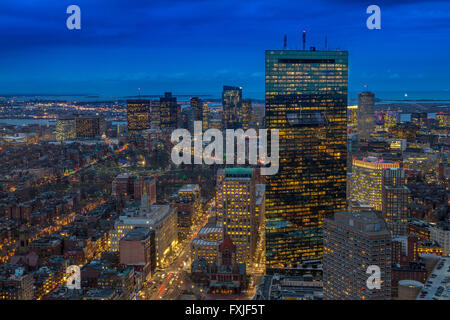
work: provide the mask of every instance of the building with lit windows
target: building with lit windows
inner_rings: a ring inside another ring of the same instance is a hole
[[[382,197],[382,213],[389,229],[394,236],[407,235],[407,229],[408,207],[410,191],[405,184],[405,171],[401,168],[389,168],[382,171],[383,178],[382,181],[383,182]]]
[[[413,112],[415,113],[411,113],[411,122],[420,127],[422,127],[426,125],[428,117],[428,114],[425,112]]]
[[[383,125],[385,129],[388,129],[394,127],[399,123],[400,123],[400,112],[394,112],[388,111],[383,114]]]
[[[215,224],[209,224],[200,229],[195,239],[191,243],[191,257],[192,261],[198,260],[202,259],[209,263],[214,263],[217,258],[219,246],[223,240],[223,229],[221,225]]]
[[[98,116],[77,116],[75,120],[76,122],[76,138],[87,139],[97,139],[104,135],[106,130],[106,125],[104,119]]]
[[[163,97],[160,98],[160,104],[159,108],[160,112],[160,129],[169,128],[178,128],[178,121],[180,117],[180,108],[177,102],[177,98],[173,96],[171,92],[166,92]]]
[[[441,222],[436,225],[432,225],[430,228],[430,240],[435,241],[439,244],[440,248],[442,248],[442,254],[445,256],[450,256],[450,223],[448,222]]]
[[[161,266],[166,256],[171,253],[178,241],[177,220],[176,210],[169,205],[147,205],[148,201],[145,194],[141,200],[141,205],[131,204],[124,209],[124,213],[118,219],[115,223],[114,229],[111,235],[111,251],[116,252],[119,250],[120,240],[127,235],[130,230],[137,227],[143,227],[155,231],[155,237],[156,259],[157,266]]]
[[[161,125],[160,116],[160,101],[158,100],[151,100],[151,128],[154,129],[160,129],[160,123]]]
[[[323,216],[345,209],[346,203],[347,111],[348,72],[348,53],[344,51],[316,51],[312,47],[312,51],[276,50],[266,51],[265,79],[265,128],[279,130],[279,169],[276,175],[266,176],[266,267],[269,272],[282,270],[308,260],[321,259],[323,247]]]
[[[360,139],[367,140],[370,138],[370,134],[374,132],[375,127],[374,110],[375,98],[375,94],[370,92],[363,92],[358,94],[358,134]]]
[[[151,117],[150,100],[144,99],[139,99],[135,100],[127,100],[127,112],[128,128],[128,132],[132,133],[136,133],[141,131],[146,130],[151,128]]]
[[[22,265],[10,264],[4,263],[0,265],[0,300],[34,300],[34,284],[33,273],[25,271]]]
[[[152,274],[155,271],[156,265],[155,232],[145,227],[144,228],[136,227],[128,232],[119,242],[119,250],[120,264],[131,266],[136,266],[142,269],[146,278]]]
[[[224,233],[228,234],[236,246],[236,257],[238,263],[246,263],[247,267],[253,260],[257,236],[255,212],[255,200],[256,196],[255,185],[255,175],[253,169],[249,168],[225,168],[224,170],[220,170],[219,174],[224,176],[217,180],[221,181],[217,188],[218,198],[220,199],[216,206],[218,223],[222,224],[224,229]]]
[[[217,260],[210,265],[210,274],[209,289],[212,294],[218,294],[222,295],[233,294],[238,294],[243,290],[247,288],[246,271],[246,263],[238,263],[237,252],[237,248],[228,234],[225,234],[222,242],[219,246]]]
[[[195,111],[190,105],[189,107],[185,107],[181,109],[180,116],[180,120],[179,122],[180,128],[186,129],[193,133],[194,127]]]
[[[65,117],[60,117],[60,118],[56,120],[56,139],[59,141],[74,139],[76,138],[76,123],[75,116],[69,116]]]
[[[392,248],[391,235],[384,221],[373,212],[339,212],[330,217],[325,218],[324,227],[323,283],[325,300],[391,300],[391,254]],[[368,267],[376,264],[380,269],[380,289],[367,287],[367,280],[370,275],[367,272]]]
[[[436,120],[438,120],[439,126],[442,127],[446,127],[450,125],[450,114],[441,112],[436,114]]]
[[[242,102],[242,128],[243,130],[247,130],[249,127],[251,121],[252,111],[252,103],[251,99],[243,99]]]
[[[203,103],[201,98],[197,97],[192,97],[190,100],[190,106],[194,111],[194,120],[197,121],[202,121],[203,113]]]
[[[208,129],[210,113],[209,111],[208,104],[206,103],[204,103],[202,113],[202,130],[205,131]]]
[[[202,205],[200,187],[198,184],[189,184],[183,186],[179,189],[177,194],[173,202],[172,206],[176,208],[177,212],[178,220],[178,227],[179,239],[183,239],[187,237],[190,232],[198,225],[203,213],[202,209]]]
[[[357,132],[358,111],[358,107],[357,105],[347,106],[348,120],[348,128],[349,128],[351,133],[353,133]]]
[[[361,159],[354,158],[352,164],[352,169],[351,198],[360,201],[365,202],[377,210],[382,210],[383,173],[384,170],[391,168],[400,168],[400,162],[394,162],[377,158],[378,157],[366,157]]]
[[[229,235],[225,234],[222,241],[218,245],[216,258],[212,263],[208,263],[205,259],[194,260],[191,266],[191,277],[193,282],[207,284],[209,289],[209,293],[216,295],[228,295],[239,294],[248,287],[247,278],[246,267],[245,263],[238,263],[236,251],[237,249]]]
[[[243,114],[242,109],[242,87],[223,86],[222,98],[223,116],[223,129],[234,129],[242,127],[242,118]]]
[[[409,235],[407,236],[394,236],[392,240],[392,273],[391,294],[393,298],[399,297],[399,282],[406,280],[412,280],[422,282],[420,283],[425,283],[427,278],[427,269],[425,264],[425,260],[419,257],[418,237]]]
[[[223,129],[222,125],[223,126],[222,120],[218,119],[210,119],[208,125],[208,129],[216,129],[221,130]]]

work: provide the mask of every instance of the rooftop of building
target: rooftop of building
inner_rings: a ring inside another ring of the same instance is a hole
[[[228,177],[251,177],[253,173],[253,169],[249,168],[225,168],[225,176]]]
[[[375,234],[384,234],[390,237],[390,233],[386,226],[385,221],[374,212],[372,211],[361,211],[357,212],[353,211],[336,212],[333,218],[326,218],[333,220],[338,223],[349,226],[356,230],[366,233]]]
[[[385,169],[390,168],[400,168],[400,163],[399,161],[395,161],[387,160],[386,159],[373,156],[369,156],[365,157],[354,157],[353,160],[353,166],[358,167],[364,167],[376,169],[381,169],[381,168]]]
[[[198,233],[198,235],[204,235],[212,233],[223,233],[223,229],[221,226],[217,225],[211,225],[207,224],[206,226],[202,227]]]
[[[192,245],[201,246],[218,246],[221,244],[222,240],[216,241],[207,240],[205,239],[196,238],[192,240]]]
[[[167,216],[176,211],[177,210],[169,205],[151,205],[148,212],[141,212],[140,207],[134,205],[125,209],[123,215],[119,217],[120,222],[124,224],[142,224],[149,225],[156,224],[167,218]]]
[[[115,290],[111,289],[104,289],[92,288],[94,289],[90,289],[84,296],[84,298],[95,299],[100,299],[98,300],[106,299],[106,300],[113,296],[115,292]]]
[[[200,188],[201,187],[197,184],[185,184],[177,191],[180,192],[191,192],[198,191]]]
[[[133,176],[133,174],[129,172],[125,172],[118,174],[116,177],[116,179],[128,179],[128,178]]]
[[[255,297],[256,300],[323,300],[323,282],[319,279],[315,279],[311,274],[300,276],[289,276],[276,274],[274,275],[267,275],[263,277],[263,281],[258,287],[257,294]]]
[[[148,229],[149,228],[136,227],[138,228],[134,228],[128,232],[122,240],[125,241],[141,241],[147,239],[153,231]]]

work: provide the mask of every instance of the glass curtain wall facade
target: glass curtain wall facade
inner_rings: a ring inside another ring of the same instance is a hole
[[[128,131],[131,133],[136,133],[150,128],[151,122],[150,100],[142,99],[138,99],[134,100],[127,100],[127,109]]]
[[[326,216],[345,209],[346,201],[346,137],[348,70],[348,53],[344,51],[310,51],[270,50],[266,52],[265,73],[265,94],[266,112],[265,125],[267,129],[279,129],[279,172],[275,175],[266,177],[266,264],[267,272],[281,271],[308,260],[322,259],[323,249],[323,221]]]
[[[224,86],[222,94],[223,116],[223,129],[236,129],[242,127],[242,88],[240,87]]]

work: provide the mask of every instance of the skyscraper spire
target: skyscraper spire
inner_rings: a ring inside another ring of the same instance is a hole
[[[302,38],[303,50],[307,49],[306,48],[306,30],[303,30],[302,34]]]

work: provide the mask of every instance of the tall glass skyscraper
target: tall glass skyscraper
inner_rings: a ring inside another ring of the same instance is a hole
[[[370,92],[363,92],[358,94],[358,120],[357,129],[359,138],[365,140],[369,140],[370,134],[374,132],[375,128],[374,106],[375,104],[375,94]]]
[[[150,100],[144,99],[138,99],[134,100],[127,100],[127,110],[128,130],[130,133],[134,133],[139,132],[143,130],[150,129],[151,121]]]
[[[180,108],[177,103],[177,98],[173,96],[170,92],[166,92],[163,97],[160,98],[160,126],[162,129],[167,128],[178,128],[178,120],[180,116]]]
[[[224,86],[222,94],[223,116],[223,129],[236,129],[242,126],[242,87]]]
[[[266,177],[266,262],[267,272],[293,267],[297,264],[309,260],[321,259],[323,250],[323,221],[325,216],[344,209],[346,204],[346,131],[348,76],[348,53],[344,51],[310,51],[268,50],[266,54],[265,71],[266,113],[265,124],[267,129],[279,129],[279,172],[275,175]]]

